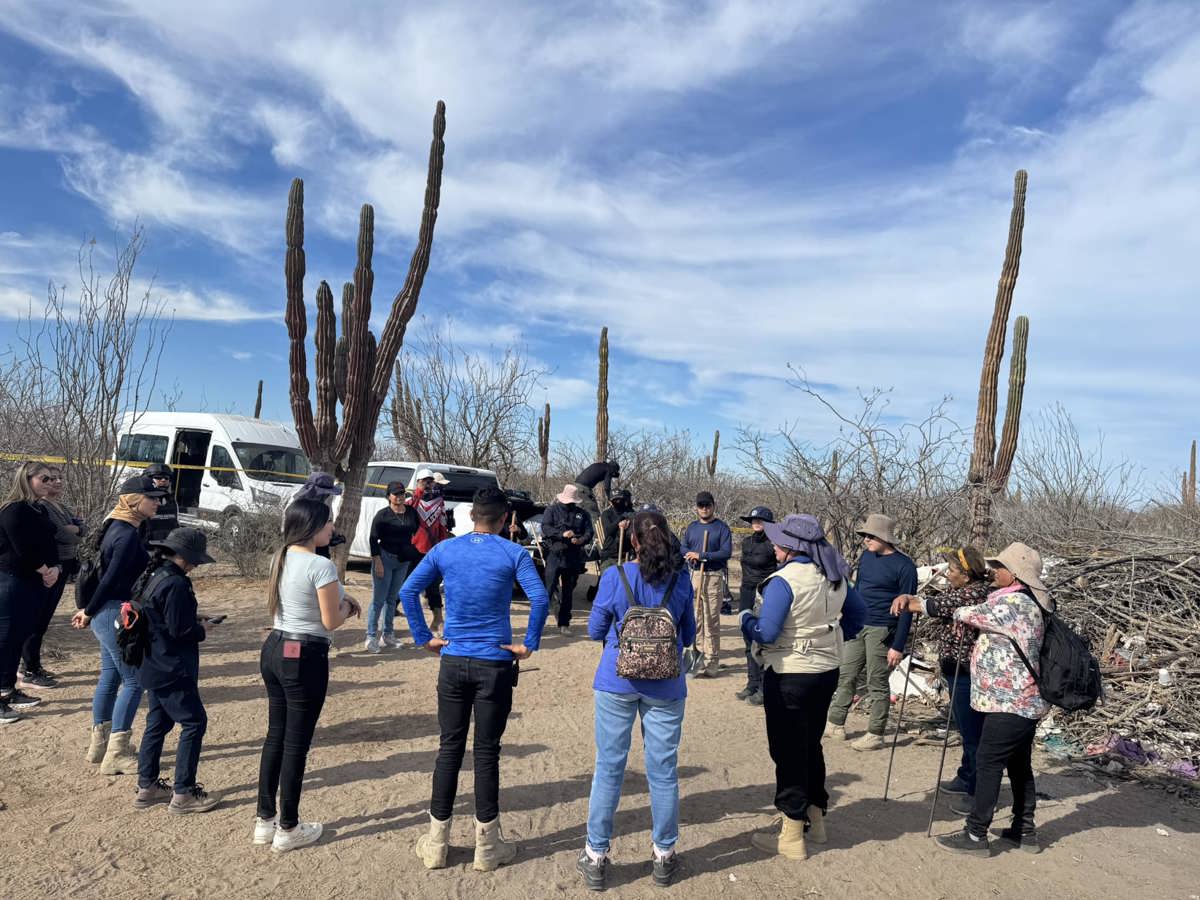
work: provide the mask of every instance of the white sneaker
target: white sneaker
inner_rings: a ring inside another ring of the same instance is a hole
[[[389,635],[384,635],[382,639],[382,645],[387,648],[396,649],[403,647],[402,641],[393,634]]]
[[[253,844],[258,845],[263,845],[271,843],[277,828],[278,816],[268,819],[264,819],[256,816],[255,821],[253,837]]]
[[[320,837],[323,831],[323,825],[317,822],[307,823],[302,822],[290,831],[286,831],[280,828],[276,828],[272,842],[272,852],[284,852],[300,848],[315,843]]]
[[[364,643],[365,652],[377,654],[381,650],[378,638],[374,637],[367,637]]]

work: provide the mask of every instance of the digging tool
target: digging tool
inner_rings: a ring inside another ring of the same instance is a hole
[[[887,802],[890,785],[890,780],[893,768],[894,758],[902,725],[913,661],[913,657],[910,652],[908,659],[908,663],[905,674],[904,686],[889,758],[889,762],[885,782],[885,788],[882,801]]]
[[[626,528],[619,528],[618,559],[618,566],[623,565],[624,559],[624,545],[626,530]]]
[[[960,638],[958,649],[956,653],[955,675],[950,687],[950,693],[940,760],[936,778],[934,796],[927,831],[927,837],[931,837],[940,791],[940,787],[948,745],[951,718],[953,713],[955,693],[958,685],[958,678],[961,667],[961,658],[965,634]]]
[[[706,564],[703,558],[706,554],[709,535],[709,530],[705,529],[702,544],[701,560],[699,571],[700,576],[699,591],[695,600],[703,612],[704,606],[704,599],[707,580]],[[698,623],[696,640],[691,649],[691,658],[688,668],[692,670],[702,669],[705,665],[703,659],[698,650],[698,636],[700,632],[700,627]]]

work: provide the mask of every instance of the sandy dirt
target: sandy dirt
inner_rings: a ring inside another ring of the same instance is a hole
[[[320,844],[282,856],[251,844],[257,769],[267,710],[257,657],[266,620],[260,583],[213,574],[196,580],[203,610],[230,615],[202,647],[202,691],[210,718],[199,779],[224,799],[217,811],[189,818],[133,809],[134,776],[105,777],[83,760],[98,657],[92,635],[70,631],[64,602],[47,641],[63,685],[25,720],[0,730],[0,825],[6,838],[0,897],[430,897],[547,897],[583,893],[573,863],[582,844],[593,757],[591,683],[599,648],[581,635],[546,634],[542,649],[523,668],[502,756],[501,806],[505,831],[521,843],[517,862],[488,875],[471,871],[473,797],[469,750],[461,782],[449,868],[427,873],[411,848],[424,825],[436,748],[435,659],[416,649],[363,653],[361,624],[353,623],[338,635],[328,698],[309,757],[301,814],[326,824]],[[700,897],[917,897],[1200,898],[1200,811],[1163,792],[1128,783],[1109,783],[1035,759],[1043,854],[995,851],[989,860],[956,857],[925,837],[939,748],[904,743],[897,751],[891,801],[881,799],[888,753],[856,753],[844,743],[827,748],[832,806],[828,819],[830,842],[801,864],[764,858],[749,847],[749,834],[772,820],[773,771],[767,754],[762,711],[732,698],[745,677],[733,618],[723,618],[723,676],[691,686],[680,757],[682,877],[667,895]],[[649,805],[641,753],[636,736],[616,825],[610,893],[628,897],[665,896],[649,879]],[[934,833],[952,831],[960,822],[942,805]],[[367,597],[370,583],[362,571],[351,574],[351,593]],[[513,623],[523,632],[526,606],[516,604]],[[170,776],[175,739],[170,737],[163,774]],[[866,724],[857,714],[850,719],[851,736]]]

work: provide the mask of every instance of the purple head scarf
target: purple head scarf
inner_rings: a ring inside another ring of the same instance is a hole
[[[850,567],[838,550],[827,541],[821,525],[814,516],[806,514],[790,514],[779,523],[764,523],[764,533],[774,545],[805,555],[811,559],[829,581],[836,583],[848,578]]]

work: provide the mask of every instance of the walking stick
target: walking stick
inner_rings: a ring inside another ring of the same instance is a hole
[[[703,536],[700,569],[699,567],[700,581],[700,589],[696,598],[699,603],[702,613],[705,609],[705,602],[704,598],[707,581],[706,563],[702,557],[706,555],[709,536],[709,532],[706,528]],[[698,668],[698,662],[703,659],[698,650],[698,644],[701,627],[699,621],[697,624],[696,637],[693,644],[693,650],[690,668]]]
[[[618,566],[623,565],[624,557],[624,542],[626,529],[619,527]]]
[[[893,737],[883,796],[883,801],[887,802],[890,785],[890,780],[893,767],[894,758],[902,725],[913,660],[911,652],[908,658],[909,663],[906,669],[904,687],[896,723],[896,727]]]
[[[966,636],[965,632],[960,638],[956,654],[954,681],[951,684],[945,730],[937,776],[936,776],[934,796],[927,831],[927,837],[931,836],[938,801],[940,793],[940,784],[943,773],[948,744],[950,722],[954,706],[954,701],[961,664],[963,644]],[[961,734],[962,723],[958,723]]]

